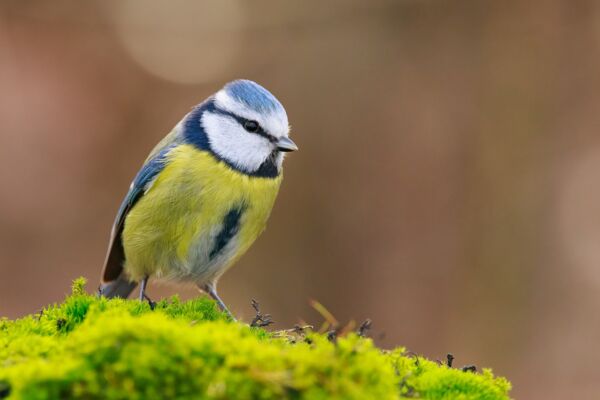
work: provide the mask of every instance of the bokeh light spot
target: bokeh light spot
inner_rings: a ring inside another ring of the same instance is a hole
[[[239,1],[229,0],[214,2],[190,2],[179,0],[165,2],[153,0],[144,2],[142,8],[139,3],[130,1],[114,2],[107,6],[114,23],[116,32],[125,50],[145,70],[158,77],[173,82],[185,84],[197,84],[225,78],[232,71],[241,43],[242,14]]]

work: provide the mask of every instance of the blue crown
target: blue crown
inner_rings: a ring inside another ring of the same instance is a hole
[[[224,89],[226,93],[251,109],[259,113],[272,112],[285,112],[284,108],[278,100],[267,90],[255,82],[248,80],[235,80],[225,85]]]

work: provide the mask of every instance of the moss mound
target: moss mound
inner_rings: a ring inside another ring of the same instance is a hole
[[[371,340],[350,334],[333,342],[318,333],[271,333],[231,321],[217,310],[212,301],[203,298],[181,303],[176,297],[159,302],[153,311],[146,303],[133,300],[107,299],[87,295],[84,290],[84,280],[77,280],[72,293],[62,304],[48,307],[43,312],[14,321],[0,320],[0,398],[21,399],[49,399],[70,398],[93,399],[327,399],[335,398],[346,399],[508,399],[509,383],[486,370],[481,374],[457,370],[417,357],[406,355],[403,349],[383,351],[375,347]]]

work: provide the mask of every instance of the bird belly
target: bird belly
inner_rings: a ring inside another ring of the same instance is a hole
[[[250,177],[235,171],[209,154],[187,145],[182,145],[172,151],[165,169],[157,176],[156,180],[130,212],[126,219],[122,238],[125,251],[125,270],[132,280],[139,280],[148,275],[170,281],[190,281],[200,284],[214,281],[245,252],[264,229],[282,179]]]

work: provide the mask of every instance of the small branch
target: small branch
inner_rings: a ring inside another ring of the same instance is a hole
[[[264,314],[260,311],[259,304],[256,300],[252,299],[251,304],[257,314],[255,316],[250,324],[251,327],[265,327],[270,325],[274,323],[270,314]]]
[[[477,367],[474,365],[467,365],[465,366],[464,366],[460,369],[464,372],[473,372],[473,373],[477,372]]]
[[[357,331],[358,336],[362,337],[366,337],[367,336],[367,332],[371,329],[372,325],[372,321],[370,319],[366,319],[359,327]]]

